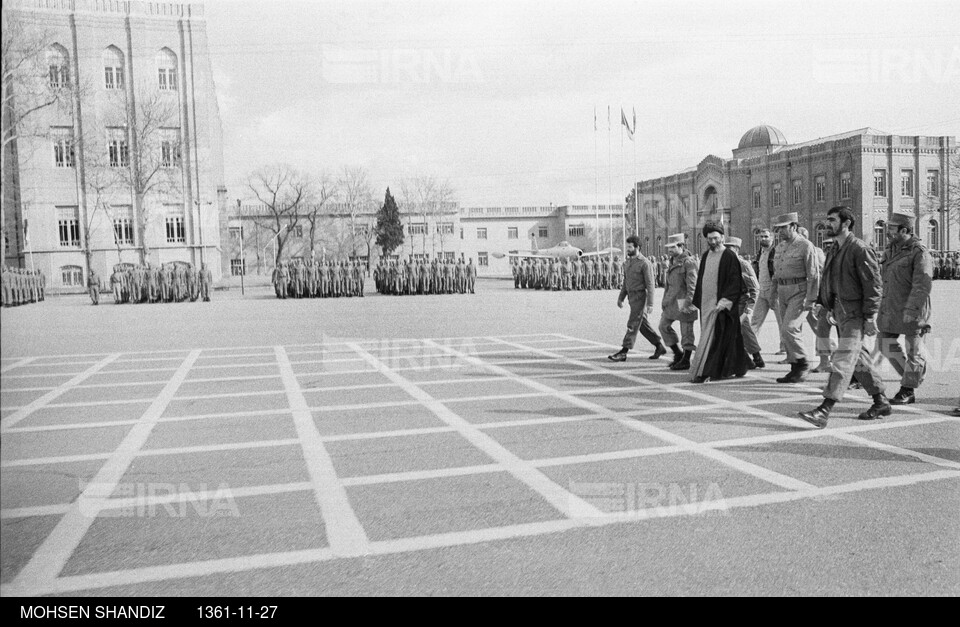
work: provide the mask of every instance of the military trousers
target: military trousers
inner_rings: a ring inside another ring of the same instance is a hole
[[[763,352],[752,324],[752,318],[748,315],[744,321],[743,316],[745,309],[745,305],[741,304],[739,308],[741,319],[741,330],[745,349],[750,356]]]
[[[678,321],[665,316],[659,321],[659,331],[665,344],[671,347],[680,344],[682,349],[693,352],[696,348],[695,329],[695,321],[688,322],[684,321],[680,321],[680,336],[678,337],[676,332],[673,327],[674,323]]]
[[[857,318],[840,321],[838,328],[839,338],[837,348],[831,358],[830,375],[823,392],[824,398],[839,402],[843,397],[854,374],[869,395],[883,394],[885,390],[882,378],[876,367],[876,361],[865,343],[865,336],[863,332],[864,320]]]
[[[753,311],[752,324],[754,335],[759,334],[760,330],[766,319],[769,312],[773,311],[776,321],[778,329],[778,338],[781,334],[782,322],[777,299],[775,293],[771,299],[761,293],[758,298]],[[780,348],[783,349],[783,343],[781,338],[780,343]]]
[[[880,331],[878,335],[877,349],[881,356],[889,361],[901,377],[901,386],[915,389],[921,386],[926,372],[926,362],[923,337],[917,332],[904,335],[905,353],[899,341],[899,334]]]
[[[659,346],[661,343],[661,338],[652,327],[646,314],[646,299],[645,294],[637,296],[628,295],[628,300],[630,308],[630,313],[627,326],[627,331],[623,339],[622,346],[625,349],[634,349],[635,343],[638,332],[654,346]]]
[[[816,338],[815,348],[817,356],[821,358],[828,357],[837,349],[837,341],[832,337],[833,327],[829,321],[829,317],[826,310],[823,310],[819,318],[815,316],[812,311],[808,313],[807,320],[811,327],[814,331]]]
[[[802,331],[806,313],[803,308],[806,295],[806,282],[793,285],[778,285],[778,297],[781,322],[781,340],[787,353],[788,362],[793,363],[807,358],[806,348],[804,344]]]

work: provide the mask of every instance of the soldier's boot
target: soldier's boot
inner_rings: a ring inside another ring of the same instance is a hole
[[[776,379],[777,383],[799,383],[805,381],[807,373],[809,372],[809,365],[806,359],[798,359],[797,361],[791,364],[791,369],[789,373],[783,377]]]
[[[689,370],[691,366],[690,360],[692,355],[692,350],[684,350],[681,357],[679,361],[671,365],[669,369],[677,371]]]
[[[879,419],[885,416],[889,416],[892,412],[892,408],[890,403],[883,394],[877,394],[873,396],[873,405],[858,416],[858,420],[862,420],[866,421]]]
[[[625,362],[627,358],[628,349],[622,348],[618,352],[608,356],[608,360],[615,362]]]
[[[765,368],[765,363],[760,352],[759,352],[752,355],[753,360],[754,368],[761,369]]]
[[[679,347],[675,344],[669,347],[672,351],[674,355],[674,359],[672,361],[668,366],[672,369],[682,358],[684,353]]]
[[[916,401],[914,390],[913,388],[902,386],[898,392],[890,401],[890,405],[903,405],[914,404]]]
[[[830,412],[836,402],[831,399],[824,399],[820,405],[812,410],[805,412],[800,412],[799,417],[805,421],[813,425],[819,429],[825,428],[827,424]]]
[[[656,360],[667,353],[667,349],[662,342],[656,346],[654,353],[647,359]]]

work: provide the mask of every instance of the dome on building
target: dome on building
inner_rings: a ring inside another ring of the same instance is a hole
[[[742,137],[739,143],[738,149],[759,148],[765,148],[771,146],[786,146],[788,143],[783,133],[778,129],[769,125],[759,125],[746,132]]]

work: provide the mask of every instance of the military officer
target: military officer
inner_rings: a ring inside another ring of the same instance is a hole
[[[100,288],[99,277],[95,271],[91,268],[89,272],[87,284],[88,288],[88,292],[94,306],[99,305],[99,292]]]
[[[211,271],[205,262],[201,264],[201,268],[199,274],[199,284],[201,296],[204,302],[210,302],[210,292],[212,288],[213,280]]]
[[[671,263],[666,272],[665,286],[659,330],[664,342],[674,352],[674,360],[669,366],[671,370],[689,370],[692,353],[696,350],[696,342],[694,324],[698,317],[698,309],[692,305],[699,269],[698,260],[687,250],[684,234],[675,234],[668,237],[666,248],[671,258]],[[680,338],[674,330],[673,323],[680,321]]]
[[[782,323],[781,336],[786,348],[791,370],[786,376],[776,379],[780,383],[798,383],[805,380],[809,367],[802,332],[803,320],[815,303],[818,295],[820,276],[815,246],[799,233],[799,215],[795,212],[777,216],[773,225],[782,241],[777,245],[774,263],[774,271],[778,289],[778,300]]]
[[[634,347],[638,331],[656,348],[650,359],[656,359],[667,353],[659,335],[654,331],[648,319],[653,310],[655,287],[652,264],[640,253],[640,238],[632,234],[627,240],[627,251],[628,257],[625,269],[625,280],[619,294],[617,304],[621,309],[625,300],[629,301],[630,315],[621,350],[607,357],[612,361],[619,362],[626,361],[628,351]]]

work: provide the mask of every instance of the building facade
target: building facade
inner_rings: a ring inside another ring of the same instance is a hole
[[[960,237],[955,208],[952,218],[949,210],[957,201],[950,196],[951,181],[956,181],[956,138],[945,136],[898,136],[867,128],[791,145],[779,130],[770,126],[758,126],[745,133],[730,159],[710,155],[693,168],[668,176],[638,182],[640,237],[659,250],[669,234],[685,232],[695,251],[704,249],[699,229],[706,220],[723,220],[727,233],[744,239],[744,252],[755,253],[760,228],[768,227],[776,215],[796,211],[817,246],[823,246],[827,210],[836,205],[849,205],[858,217],[855,234],[877,247],[884,247],[884,223],[893,212],[912,214],[917,217],[917,236],[933,250],[958,250]]]
[[[623,208],[604,205],[481,207],[461,208],[457,203],[449,203],[441,209],[425,213],[401,210],[401,220],[404,226],[404,244],[390,256],[395,260],[418,259],[472,259],[480,277],[511,277],[510,259],[495,254],[549,248],[565,241],[585,251],[614,247],[623,249]],[[372,209],[349,217],[350,213],[335,203],[323,206],[316,218],[302,214],[278,232],[271,213],[262,205],[241,202],[223,221],[221,265],[236,277],[245,267],[247,274],[271,274],[276,256],[276,238],[282,235],[281,260],[329,258],[339,260],[355,258],[375,265],[380,259],[380,251],[375,242],[376,211]]]
[[[31,131],[5,147],[4,187],[12,191],[5,198],[4,220],[7,239],[5,263],[39,269],[47,275],[49,287],[67,290],[85,285],[88,265],[106,278],[116,263],[207,262],[216,279],[221,276],[219,215],[224,209],[222,132],[211,67],[202,5],[110,0],[12,0],[3,10],[45,41],[40,65],[49,87],[59,90],[58,102],[38,112],[30,121]]]

